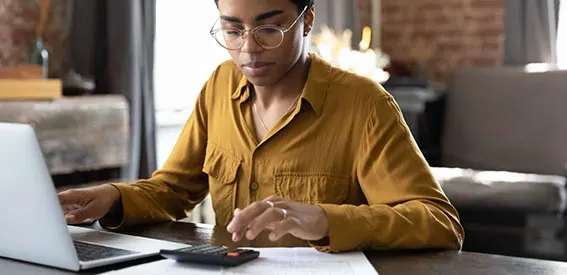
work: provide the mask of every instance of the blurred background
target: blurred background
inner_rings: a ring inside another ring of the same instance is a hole
[[[567,53],[567,0],[316,0],[316,29],[309,37],[310,49],[335,65],[373,79],[380,83],[395,97],[414,136],[442,187],[459,211],[466,230],[465,250],[524,257],[567,261],[567,236],[565,210],[567,203],[565,180],[567,164],[567,104]],[[56,186],[59,190],[148,177],[165,162],[185,122],[191,113],[198,93],[214,69],[230,55],[210,37],[209,30],[219,15],[213,1],[156,0],[0,0],[0,121],[28,123],[35,128]],[[187,221],[215,223],[208,198]]]

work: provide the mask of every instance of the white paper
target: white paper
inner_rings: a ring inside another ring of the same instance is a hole
[[[167,275],[206,274],[221,274],[230,275],[245,274],[306,275],[339,275],[378,274],[367,259],[362,252],[352,252],[337,254],[329,254],[319,252],[312,248],[252,248],[260,252],[260,257],[257,259],[237,267],[225,268],[213,266],[188,263],[178,263],[172,260],[162,260],[104,274],[113,275],[128,275],[133,274],[146,275],[169,274]]]
[[[101,274],[102,275],[175,275],[203,275],[222,274],[222,270],[220,267],[185,263],[180,263],[167,259],[123,269]]]

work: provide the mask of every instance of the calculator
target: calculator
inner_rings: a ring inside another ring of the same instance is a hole
[[[170,250],[160,250],[160,255],[166,258],[173,259],[179,262],[187,262],[205,264],[225,266],[237,266],[255,259],[259,257],[260,253],[257,251],[249,249],[232,249],[222,246],[215,246],[206,244],[204,245],[199,245],[180,249]]]

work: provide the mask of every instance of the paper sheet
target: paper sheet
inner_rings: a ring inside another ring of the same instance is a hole
[[[252,248],[260,252],[260,257],[255,260],[237,267],[225,268],[187,263],[178,263],[172,260],[163,260],[112,272],[106,273],[104,275],[128,275],[132,274],[147,275],[167,274],[170,275],[187,275],[189,270],[191,275],[220,274],[231,275],[250,274],[254,275],[259,274],[292,275],[333,275],[378,274],[367,259],[362,252],[352,252],[337,254],[331,254],[321,253],[312,248]]]

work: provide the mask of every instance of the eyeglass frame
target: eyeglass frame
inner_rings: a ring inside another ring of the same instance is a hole
[[[211,28],[210,33],[216,42],[222,47],[228,50],[239,50],[244,46],[245,42],[245,34],[249,32],[253,35],[255,42],[264,49],[268,50],[278,48],[283,42],[285,38],[286,33],[290,31],[297,23],[301,17],[305,14],[309,7],[308,4],[288,28],[283,28],[278,26],[272,25],[260,25],[248,30],[241,30],[237,28],[231,28],[233,27],[225,28],[221,27],[216,29],[213,29],[216,24],[220,21],[220,18],[217,19]],[[266,47],[259,42],[255,35],[257,30],[263,28],[270,28],[278,30],[282,33],[282,38],[280,42],[277,46],[271,47]],[[222,45],[215,36],[219,32],[224,30],[234,30],[240,32],[241,43],[239,47],[235,48],[229,48]]]

